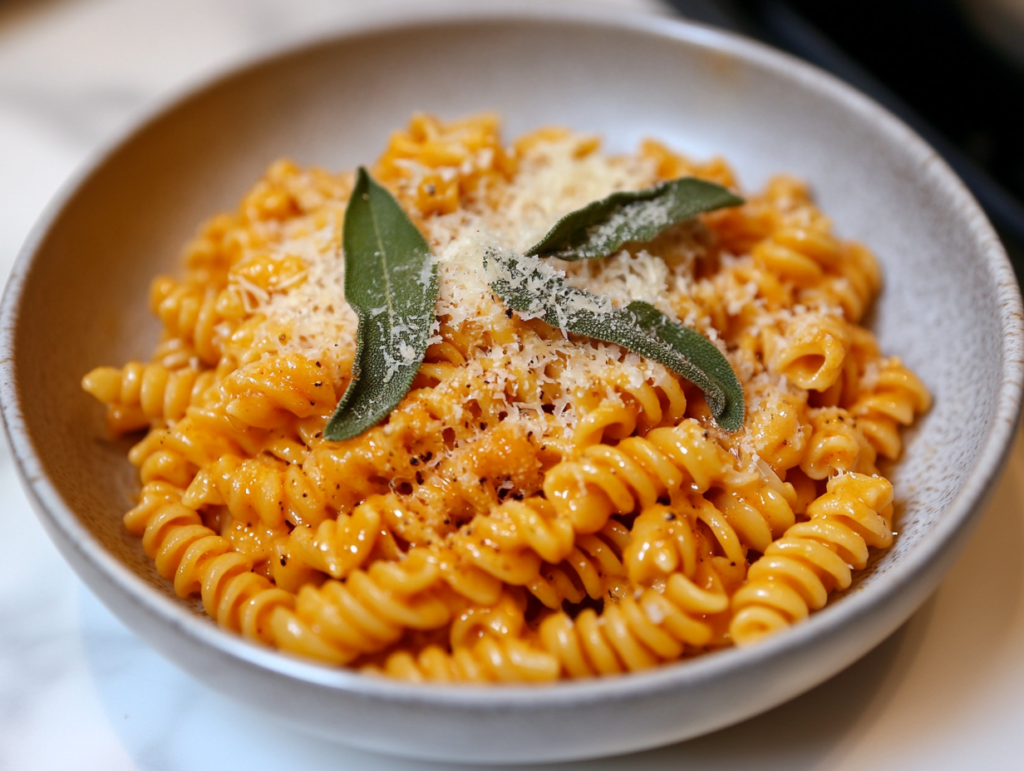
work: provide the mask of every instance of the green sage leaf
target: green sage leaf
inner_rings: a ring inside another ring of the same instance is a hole
[[[721,413],[717,412],[701,383],[682,371],[673,370],[701,388],[719,425],[727,431],[734,431],[743,426],[745,407],[743,391],[734,370],[720,350],[698,332],[681,324],[674,322],[651,304],[641,301],[633,301],[624,308],[634,315],[640,327],[650,334],[667,344],[699,371],[720,387],[725,395],[725,403]]]
[[[673,224],[713,210],[743,204],[743,200],[722,186],[695,178],[689,177],[669,181],[644,190],[617,192],[562,217],[540,241],[525,253],[529,256],[555,257],[568,261],[600,258],[616,253],[624,243],[649,241]]]
[[[730,364],[715,346],[697,332],[672,321],[647,302],[635,301],[616,309],[608,300],[572,286],[543,262],[524,268],[522,259],[489,250],[485,255],[492,289],[510,308],[523,314],[541,317],[550,325],[572,333],[615,344],[663,365],[700,388],[718,425],[729,432],[742,428],[744,417],[743,390]]]
[[[326,440],[340,441],[357,436],[386,417],[407,393],[424,357],[434,320],[439,288],[436,264],[425,239],[388,191],[374,182],[361,166],[344,218],[342,239],[345,264],[345,297],[358,316],[356,347],[351,380],[324,433]]]

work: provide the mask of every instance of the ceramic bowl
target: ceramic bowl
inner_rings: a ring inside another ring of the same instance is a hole
[[[102,154],[61,194],[27,242],[8,285],[2,313],[2,404],[7,430],[31,498],[56,545],[85,582],[128,626],[179,666],[212,687],[313,732],[361,747],[416,757],[481,762],[557,760],[608,755],[678,741],[742,720],[800,694],[847,666],[893,632],[932,592],[966,538],[1000,467],[1014,430],[1021,397],[1021,301],[1014,275],[991,227],[960,181],[919,137],[867,98],[805,64],[739,37],[668,19],[588,10],[527,12],[489,8],[367,19],[337,33],[266,55],[170,101]],[[209,214],[232,207],[271,161],[281,156],[340,170],[370,161],[383,149],[388,134],[418,109],[453,117],[489,108],[505,115],[507,136],[552,122],[601,133],[613,149],[632,149],[643,136],[660,137],[693,156],[726,155],[749,190],[781,170],[807,179],[841,235],[866,240],[883,264],[886,286],[871,320],[885,351],[901,356],[931,388],[935,406],[911,432],[894,480],[899,501],[899,537],[851,591],[807,621],[752,648],[728,650],[644,673],[541,687],[426,687],[390,682],[287,657],[221,631],[193,605],[177,600],[120,522],[138,485],[123,444],[106,441],[100,409],[78,386],[83,373],[98,365],[145,358],[158,336],[147,310],[147,284],[156,273],[175,271],[182,245]]]

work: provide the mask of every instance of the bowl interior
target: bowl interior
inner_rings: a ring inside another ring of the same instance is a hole
[[[697,28],[674,27],[664,35],[652,34],[656,20],[619,28],[605,20],[496,18],[378,30],[316,43],[230,75],[161,113],[99,161],[29,247],[33,261],[25,270],[13,340],[17,391],[28,434],[46,476],[96,541],[160,591],[174,596],[120,522],[138,483],[124,456],[127,445],[106,440],[100,408],[79,387],[81,376],[95,366],[147,358],[159,331],[147,308],[148,283],[156,273],[175,272],[182,246],[206,217],[234,206],[270,162],[281,156],[337,170],[372,161],[384,147],[389,131],[402,126],[415,109],[452,117],[489,109],[504,115],[507,137],[541,125],[558,124],[602,134],[613,150],[632,150],[643,137],[656,137],[697,158],[721,153],[733,164],[747,190],[759,187],[772,173],[787,172],[807,179],[840,236],[865,241],[882,261],[886,285],[871,322],[886,353],[901,356],[934,393],[935,407],[908,436],[906,455],[893,476],[901,505],[898,540],[861,584],[867,586],[914,549],[969,481],[999,416],[1000,389],[1004,387],[1004,309],[1007,276],[993,268],[988,228],[950,187],[945,168],[916,144],[911,152],[892,137],[903,130],[856,96],[832,91],[826,80],[779,72],[777,60],[753,61],[722,50],[720,36]]]

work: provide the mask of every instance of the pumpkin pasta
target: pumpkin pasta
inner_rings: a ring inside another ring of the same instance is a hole
[[[650,139],[633,155],[608,155],[594,136],[545,127],[506,145],[491,114],[450,122],[419,114],[391,139],[371,174],[392,194],[431,246],[440,288],[426,355],[407,394],[383,422],[345,441],[327,441],[325,427],[352,378],[358,318],[345,299],[341,225],[356,178],[278,161],[232,213],[214,216],[186,249],[184,278],[157,277],[149,302],[164,331],[151,361],[95,369],[84,377],[83,388],[105,405],[112,434],[147,431],[129,453],[143,486],[124,522],[179,596],[199,595],[207,613],[223,627],[288,653],[417,682],[534,682],[635,671],[736,643],[743,646],[798,622],[851,584],[870,552],[892,544],[892,489],[876,465],[902,453],[900,431],[930,406],[928,390],[898,358],[883,356],[871,332],[858,324],[882,285],[877,264],[866,246],[838,238],[800,180],[779,176],[743,204],[677,223],[646,243],[627,242],[614,256],[577,262],[544,261],[571,285],[606,297],[615,307],[641,300],[706,337],[723,353],[743,386],[746,414],[742,428],[730,433],[718,426],[700,389],[653,361],[508,308],[489,287],[483,255],[491,248],[521,255],[562,216],[600,198],[690,175],[736,189],[736,178],[722,159],[696,163]]]

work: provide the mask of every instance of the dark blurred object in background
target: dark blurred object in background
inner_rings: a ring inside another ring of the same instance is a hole
[[[901,97],[1016,196],[1024,198],[1024,67],[1003,55],[1003,50],[991,44],[964,9],[971,3],[948,0],[792,0],[789,5]],[[768,3],[752,0],[739,4],[755,15]],[[1024,54],[1024,38],[1019,43]]]
[[[671,5],[692,18],[743,32],[810,61],[855,85],[904,119],[937,148],[971,188],[1015,254],[1018,272],[1024,275],[1024,149],[1024,0],[734,0],[669,0]]]

